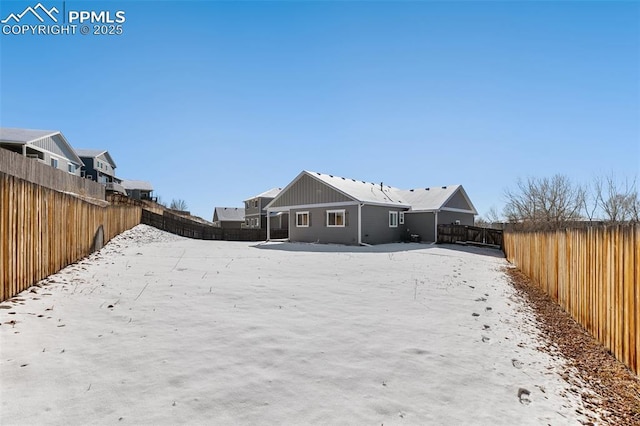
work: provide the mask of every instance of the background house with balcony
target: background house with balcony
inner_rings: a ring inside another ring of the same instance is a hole
[[[262,229],[266,229],[267,225],[267,216],[266,205],[270,202],[279,194],[282,188],[274,188],[252,197],[244,201],[245,205],[245,221],[244,228]],[[285,227],[288,226],[288,217],[285,223],[284,222]],[[274,222],[274,224],[279,223],[279,222]]]
[[[41,130],[17,128],[10,128],[2,127],[0,130],[0,148],[6,149],[48,165],[59,170],[62,170],[74,175],[80,176],[83,162],[60,131],[50,130]]]
[[[121,183],[125,190],[128,196],[133,199],[142,200],[147,200],[157,202],[157,197],[153,196],[153,188],[150,182],[139,180],[134,180],[122,179]]]
[[[213,221],[213,225],[217,227],[228,229],[240,229],[245,222],[245,211],[243,208],[233,207],[216,207],[214,210]]]
[[[125,189],[121,184],[121,180],[115,176],[115,172],[116,166],[115,162],[107,150],[82,149],[75,149],[83,164],[81,172],[81,176],[88,178],[105,185],[107,191],[119,193],[126,195]]]

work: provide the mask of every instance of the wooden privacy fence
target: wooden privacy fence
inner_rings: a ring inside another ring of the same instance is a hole
[[[60,191],[69,192],[101,200],[105,200],[105,186],[89,179],[74,175],[62,170],[56,169],[35,159],[27,158],[21,155],[5,149],[0,149],[0,173],[5,173],[48,188]]]
[[[596,227],[539,232],[504,232],[504,248],[507,259],[528,276],[545,292],[622,362],[638,375],[640,369],[640,225]]]
[[[0,301],[5,300],[24,290],[38,281],[89,254],[93,251],[94,245],[104,243],[120,233],[140,223],[141,208],[136,206],[114,206],[89,203],[71,195],[55,191],[0,172]]]
[[[448,224],[440,224],[438,227],[438,234],[437,243],[457,243],[459,242],[478,245],[492,246],[498,248],[502,248],[503,242],[503,231],[495,229],[464,225]]]
[[[240,241],[262,241],[266,240],[266,229],[232,229],[215,227],[208,224],[192,220],[188,218],[173,214],[167,211],[160,215],[147,210],[142,210],[142,223],[149,225],[168,232],[182,236],[196,239],[213,240]],[[271,230],[271,239],[280,239],[288,237],[288,231],[284,230]]]

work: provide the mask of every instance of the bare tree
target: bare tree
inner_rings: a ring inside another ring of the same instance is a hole
[[[504,209],[504,214],[509,222],[522,224],[529,227],[540,228],[555,228],[568,221],[576,220],[581,218],[580,213],[584,204],[585,190],[581,185],[573,184],[567,176],[557,174],[550,178],[529,178],[525,181],[518,179],[517,188],[505,190],[505,197],[507,202]]]
[[[584,215],[591,223],[595,219],[598,211],[599,205],[599,200],[597,196],[590,186],[588,184],[584,186],[584,195],[581,208]]]
[[[594,184],[595,197],[604,217],[604,220],[611,223],[619,223],[631,220],[638,220],[638,208],[638,193],[636,187],[636,178],[631,181],[625,179],[622,181],[618,179],[612,173],[603,178],[601,177],[596,178]]]
[[[475,225],[481,227],[491,228],[497,223],[501,223],[502,221],[496,207],[491,205],[491,208],[483,215],[479,217],[475,221]]]
[[[185,201],[181,199],[173,199],[169,207],[170,209],[175,210],[186,211],[188,208],[186,201]]]

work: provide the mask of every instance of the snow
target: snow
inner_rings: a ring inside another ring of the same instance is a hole
[[[352,247],[306,244],[205,241],[185,239],[142,225],[113,239],[104,249],[52,276],[0,307],[0,419],[1,424],[469,424],[568,424],[581,420],[575,409],[587,412],[558,374],[564,360],[536,350],[539,343],[532,314],[515,295],[501,270],[507,263],[492,250],[415,244],[392,244],[370,247]]]

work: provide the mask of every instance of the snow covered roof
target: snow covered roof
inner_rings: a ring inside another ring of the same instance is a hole
[[[282,190],[282,188],[273,188],[271,189],[266,191],[262,193],[249,198],[245,200],[243,201],[245,201],[257,198],[275,198]]]
[[[471,209],[476,213],[475,209],[469,198],[461,185],[448,185],[446,186],[421,188],[401,191],[401,196],[412,206],[411,211],[424,211],[437,210],[442,208],[459,190]]]
[[[401,196],[401,190],[381,183],[374,183],[336,176],[317,172],[306,171],[304,172],[332,187],[347,196],[362,203],[377,204],[389,204],[399,206],[409,207],[409,205]]]
[[[220,221],[238,221],[243,222],[245,214],[244,208],[227,207],[215,207],[214,212],[214,219]]]
[[[477,214],[475,208],[461,185],[452,185],[436,187],[427,187],[418,189],[404,190],[380,183],[376,183],[305,170],[298,175],[281,193],[286,192],[291,186],[305,175],[318,180],[351,199],[364,204],[389,205],[407,208],[411,211],[434,211],[442,209],[453,209]],[[456,206],[446,205],[456,199]],[[275,204],[278,198],[275,198],[267,207]],[[456,194],[460,194],[459,198]]]
[[[128,190],[134,190],[153,191],[153,188],[150,182],[139,180],[131,180],[123,179],[121,183],[124,188]]]

